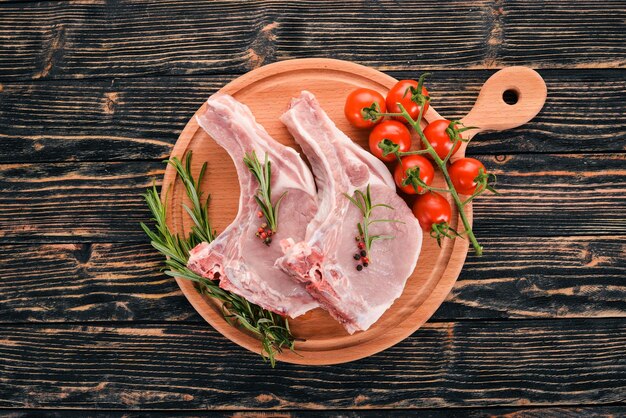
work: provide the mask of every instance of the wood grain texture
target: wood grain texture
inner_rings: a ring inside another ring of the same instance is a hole
[[[288,410],[282,409],[278,411],[256,410],[228,411],[196,411],[192,410],[180,411],[161,411],[149,410],[150,417],[175,417],[198,418],[204,417],[225,418],[315,418],[319,417],[336,418],[378,418],[382,416],[389,417],[404,417],[418,413],[420,418],[455,418],[459,417],[470,418],[614,418],[623,416],[626,412],[626,406],[588,406],[584,407],[555,407],[481,408],[427,409],[414,410],[408,409],[374,409],[353,411],[347,410]],[[12,418],[43,417],[63,418],[86,417],[113,417],[134,418],[145,417],[146,411],[95,410],[91,409],[79,410],[74,409],[56,410],[26,409],[0,410],[0,417]]]
[[[187,2],[126,1],[22,2],[0,0],[0,164],[0,178],[0,409],[1,416],[144,416],[140,409],[154,409],[164,416],[207,416],[206,408],[222,408],[211,416],[255,417],[380,416],[388,409],[350,411],[346,408],[400,408],[398,416],[415,415],[414,407],[424,416],[588,417],[625,415],[624,322],[624,306],[625,248],[623,159],[626,92],[626,19],[623,1],[531,1],[493,0],[403,4],[389,1],[339,5],[318,1],[284,2]],[[146,243],[136,223],[149,215],[138,195],[153,177],[161,178],[163,165],[151,161],[164,159],[189,116],[212,91],[252,68],[281,59],[315,56],[342,57],[389,71],[396,78],[412,77],[425,69],[437,70],[431,83],[439,113],[453,117],[465,116],[492,68],[519,63],[539,68],[549,87],[548,103],[530,126],[501,134],[481,134],[470,147],[470,154],[483,154],[489,168],[500,168],[500,183],[508,195],[478,202],[478,233],[488,250],[483,258],[470,257],[455,289],[429,326],[399,346],[367,361],[342,366],[307,369],[282,364],[276,371],[217,335],[193,312],[171,281],[157,272],[160,258]],[[480,319],[536,316],[543,318],[597,317],[601,319],[509,320],[488,323]],[[531,153],[597,153],[592,155],[536,155]],[[440,323],[463,316],[476,321]],[[70,320],[79,324],[29,324]],[[512,407],[481,410],[481,406],[516,405]],[[132,161],[120,164],[77,161]],[[325,407],[331,411],[300,409]]]
[[[474,203],[475,216],[474,230],[478,236],[512,236],[529,235],[544,236],[568,234],[573,235],[590,234],[592,230],[600,231],[604,234],[620,234],[626,226],[626,219],[615,215],[623,212],[626,208],[626,164],[626,155],[593,155],[589,154],[569,155],[537,155],[525,154],[494,157],[490,160],[483,158],[487,168],[498,176],[498,189],[501,195],[486,195]]]
[[[43,82],[4,83],[0,93],[0,163],[28,162],[163,159],[168,156],[175,141],[188,119],[208,96],[231,80],[234,76],[209,77],[171,77],[105,80],[63,80]],[[469,154],[504,154],[532,152],[613,152],[626,150],[626,132],[615,127],[626,125],[626,70],[584,70],[578,71],[542,70],[549,94],[544,108],[531,123],[511,131],[479,134],[467,149]],[[448,118],[459,118],[466,115],[475,101],[481,85],[494,71],[436,71],[428,83],[437,111]],[[413,78],[418,72],[389,72],[396,79]]]
[[[0,189],[4,191],[0,198],[0,204],[6,216],[0,215],[0,241],[83,242],[108,241],[144,241],[144,234],[139,225],[151,217],[141,195],[158,179],[162,177],[165,165],[160,162],[128,163],[101,163],[21,164],[0,166]]]
[[[0,406],[6,408],[121,408],[187,409],[350,408],[408,408],[599,404],[623,401],[626,387],[626,322],[620,319],[564,320],[442,323],[428,325],[403,342],[379,355],[338,366],[311,367],[283,364],[272,370],[256,356],[234,345],[203,325],[79,326],[4,326],[0,346],[0,367],[3,371],[0,387]]]
[[[436,319],[457,318],[483,318],[624,316],[626,312],[625,284],[623,279],[626,275],[626,243],[623,237],[608,236],[598,237],[572,237],[547,238],[539,237],[517,238],[498,237],[483,239],[487,252],[481,258],[470,254],[460,277],[445,303],[435,316]]]
[[[458,68],[492,68],[510,65],[526,65],[542,68],[604,68],[625,66],[626,41],[623,2],[616,0],[602,2],[565,0],[549,2],[518,1],[457,1],[398,5],[392,1],[369,3],[341,3],[326,1],[289,2],[282,1],[226,2],[168,2],[129,0],[106,2],[56,2],[0,4],[0,80],[129,76],[152,74],[219,74],[245,71],[276,60],[320,56],[351,60],[383,70]]]
[[[3,263],[3,274],[0,283],[0,322],[6,324],[32,322],[158,321],[172,321],[204,324],[204,320],[196,314],[173,281],[160,272],[162,257],[147,244],[96,243],[92,244],[21,244],[0,246],[0,259]],[[622,279],[626,276],[626,237],[600,236],[596,237],[512,238],[486,238],[482,240],[488,250],[483,257],[469,256],[464,269],[451,293],[431,320],[522,318],[626,317],[626,286]]]
[[[149,219],[150,215],[141,195],[154,179],[160,180],[165,164],[158,162],[96,163],[0,164],[0,190],[6,191],[0,195],[0,243],[23,242],[91,243],[96,242],[146,242],[138,223]],[[528,236],[541,237],[572,235],[626,235],[626,219],[614,215],[626,211],[626,183],[625,154],[551,155],[522,154],[480,158],[487,167],[498,175],[501,196],[486,195],[475,201],[475,230],[478,237]],[[216,175],[209,166],[207,176]]]
[[[148,244],[97,243],[87,244],[0,245],[0,257],[3,261],[3,274],[0,283],[0,323],[27,322],[129,321],[136,320],[145,321],[164,320],[173,321],[190,320],[196,322],[202,321],[189,306],[173,280],[159,271],[163,265],[163,257]]]

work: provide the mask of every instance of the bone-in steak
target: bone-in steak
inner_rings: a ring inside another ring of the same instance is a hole
[[[276,265],[288,272],[309,291],[332,316],[342,323],[349,333],[369,329],[401,294],[407,279],[414,270],[421,247],[422,233],[418,222],[404,201],[397,195],[392,177],[383,163],[357,145],[336,127],[311,93],[302,91],[301,96],[293,100],[289,110],[280,118],[302,148],[312,166],[318,189],[318,212],[308,225],[305,240],[289,239],[281,241],[286,256],[277,260]],[[372,219],[394,219],[402,222],[374,223],[369,227],[372,235],[389,235],[395,238],[373,241],[369,255],[369,265],[358,272],[354,256],[358,251],[355,237],[358,233],[357,224],[363,220],[362,212],[343,194],[353,195],[356,190],[365,191],[370,184],[372,204],[390,204],[394,209],[380,207],[373,209]]]
[[[208,99],[206,112],[198,118],[198,123],[215,141],[227,151],[235,164],[240,184],[239,211],[234,221],[211,243],[201,243],[191,251],[188,263],[189,268],[205,277],[219,280],[220,287],[243,297],[249,301],[274,312],[296,317],[319,305],[305,289],[304,285],[295,281],[274,265],[275,260],[283,254],[278,241],[285,238],[291,238],[298,241],[304,238],[306,226],[317,211],[315,184],[309,169],[294,150],[275,141],[255,119],[249,108],[228,95],[218,94]],[[279,206],[277,232],[271,245],[267,246],[255,234],[264,219],[258,217],[259,206],[254,199],[259,184],[243,161],[244,155],[254,151],[262,163],[267,152],[271,165],[272,202],[276,201],[283,193],[287,192]]]

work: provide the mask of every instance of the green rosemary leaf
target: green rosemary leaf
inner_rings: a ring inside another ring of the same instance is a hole
[[[368,221],[368,225],[370,225],[376,223],[399,223],[404,224],[405,222],[403,221],[391,219],[376,219],[378,220],[374,220]]]
[[[268,200],[271,198],[271,163],[269,159],[268,153],[265,153],[264,170],[265,193]]]
[[[283,192],[277,201],[274,206],[274,212],[275,220],[274,218],[276,225],[278,222],[278,216],[280,204],[287,193],[287,191],[286,191],[284,192]]]
[[[211,242],[217,234],[211,226],[208,215],[209,196],[202,202],[202,194],[199,189],[206,170],[206,163],[202,165],[198,177],[194,178],[191,172],[191,151],[181,160],[175,157],[166,161],[175,168],[185,188],[188,197],[191,202],[191,207],[183,205],[185,210],[194,223],[187,238],[171,233],[166,222],[166,209],[154,184],[143,195],[152,215],[153,229],[144,223],[139,224],[151,241],[151,245],[166,257],[164,274],[196,282],[200,292],[222,302],[221,311],[226,321],[235,326],[240,326],[260,338],[263,349],[262,356],[275,366],[275,354],[281,352],[283,347],[294,347],[295,339],[291,333],[287,319],[265,310],[241,297],[226,291],[219,287],[219,283],[203,277],[186,268],[190,249],[202,241]],[[271,173],[271,166],[263,168],[254,155],[254,160],[246,161],[247,166],[254,168],[253,173]],[[266,179],[255,175],[261,184],[265,185],[269,183],[269,175]],[[260,193],[258,202],[264,203]],[[166,191],[165,202],[168,197]]]
[[[372,205],[370,184],[367,185],[365,194],[358,189],[354,191],[354,198],[344,193],[344,196],[347,198],[361,211],[363,218],[362,222],[357,223],[357,228],[362,239],[365,245],[366,252],[370,255],[371,245],[376,239],[386,239],[395,238],[392,236],[387,236],[379,235],[372,237],[370,236],[369,225],[379,222],[394,222],[403,223],[402,221],[389,219],[369,220],[373,209],[377,207],[386,207],[393,210],[395,209],[393,207],[385,204],[378,204]]]
[[[251,153],[246,153],[243,160],[246,165],[258,182],[259,186],[255,199],[261,210],[272,232],[277,232],[278,212],[278,207],[286,192],[282,194],[276,203],[272,203],[271,198],[271,162],[268,153],[265,153],[264,163],[262,165],[253,150]]]
[[[390,209],[395,210],[395,208],[389,205],[380,203],[378,204],[372,205],[371,208],[373,209],[377,207],[384,207]]]
[[[206,162],[202,165],[201,170],[198,176],[197,181],[195,184],[196,189],[199,190],[201,185],[200,184],[204,177],[207,167],[208,166]]]
[[[164,273],[169,276],[177,278],[181,278],[193,281],[199,283],[204,283],[204,281],[192,274],[188,274],[184,272],[180,271],[168,270],[164,272]]]
[[[249,331],[260,336],[262,335],[258,328],[249,323],[243,316],[238,316],[238,321],[240,325],[241,325]],[[265,338],[264,341],[265,343]]]
[[[390,239],[394,239],[395,237],[391,235],[375,235],[370,237],[373,240],[379,240]]]
[[[270,209],[266,206],[265,202],[258,196],[254,196],[255,200],[257,203],[261,212],[266,219],[269,219],[271,215],[270,213]]]
[[[348,199],[363,212],[364,210],[359,202],[354,198],[353,198],[346,193],[343,193],[344,196]]]
[[[184,204],[182,204],[182,205],[184,209],[188,214],[193,221],[196,226],[199,227],[202,225],[201,222],[196,215],[195,211],[194,211]]]

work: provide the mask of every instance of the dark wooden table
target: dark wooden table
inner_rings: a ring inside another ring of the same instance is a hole
[[[605,416],[626,414],[626,1],[555,1],[357,2],[298,2],[86,1],[0,2],[0,415],[21,416],[46,412],[59,416],[87,416],[99,411],[113,415],[144,411],[172,415],[204,415],[205,409],[239,417],[277,409],[281,416],[310,417],[322,414],[348,416],[380,416],[382,409],[399,408],[401,416],[418,410],[427,416]],[[481,84],[499,67],[523,64],[538,69],[548,84],[549,98],[538,118],[518,130],[480,135],[468,150],[498,175],[501,197],[483,197],[475,203],[476,231],[486,246],[485,257],[469,256],[453,292],[427,325],[396,347],[361,361],[330,367],[305,367],[281,363],[274,369],[219,335],[194,312],[173,281],[159,272],[162,259],[149,245],[138,224],[150,217],[140,194],[162,175],[166,158],[187,120],[209,95],[230,80],[262,64],[298,57],[334,57],[370,65],[401,79],[428,70],[434,73],[430,86],[439,113],[456,118],[469,111]]]

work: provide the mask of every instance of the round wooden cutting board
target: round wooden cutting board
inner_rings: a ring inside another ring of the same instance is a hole
[[[416,331],[438,308],[452,288],[462,268],[468,249],[468,241],[464,239],[444,240],[441,249],[434,240],[424,233],[422,250],[416,267],[401,296],[383,316],[368,330],[350,335],[322,309],[317,309],[289,322],[293,335],[304,340],[296,343],[297,355],[287,350],[277,356],[278,360],[302,364],[318,365],[342,363],[366,357],[396,344]],[[358,87],[372,88],[384,95],[397,80],[377,70],[349,62],[329,59],[298,59],[271,64],[254,70],[231,82],[219,91],[231,95],[251,108],[256,118],[277,141],[301,151],[278,118],[286,111],[289,101],[304,89],[311,91],[339,128],[360,145],[367,147],[368,131],[353,128],[342,114],[347,93]],[[536,115],[545,101],[546,89],[541,77],[535,71],[522,67],[510,67],[497,73],[483,86],[475,107],[465,119],[467,125],[478,126],[480,130],[468,131],[473,134],[486,129],[507,129],[521,125]],[[194,116],[190,120],[177,141],[171,156],[182,157],[187,151],[193,151],[193,169],[196,176],[203,162],[209,162],[202,190],[211,194],[210,219],[216,229],[221,232],[234,218],[238,209],[239,189],[235,168],[227,153],[212,140],[198,125]],[[178,284],[195,309],[217,330],[232,341],[256,353],[261,353],[261,346],[258,340],[246,332],[230,325],[223,318],[217,301],[200,295],[192,282],[177,278]],[[162,191],[169,191],[166,204],[169,224],[174,232],[187,234],[192,224],[181,205],[187,201],[184,189],[172,166],[167,166]],[[511,90],[518,96],[516,105],[507,105],[502,98],[504,90]],[[441,118],[431,106],[425,117],[428,122]],[[456,215],[451,226],[460,232],[464,229]],[[438,176],[433,185],[443,187],[444,181]],[[471,220],[472,208],[468,205],[467,211]],[[196,114],[204,111],[204,104]]]

